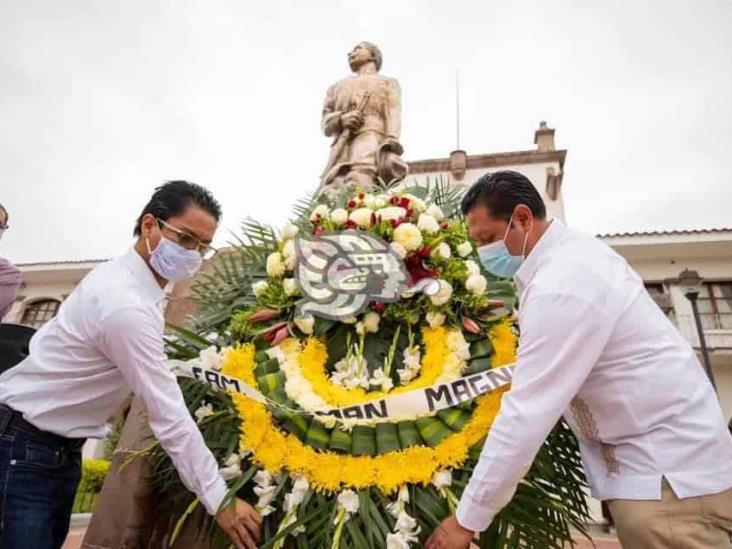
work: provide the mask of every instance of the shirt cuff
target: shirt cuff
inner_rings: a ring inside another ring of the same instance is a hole
[[[209,514],[213,516],[216,516],[221,506],[228,491],[226,483],[220,475],[219,475],[213,487],[200,496],[199,498]]]
[[[470,500],[469,496],[464,494],[459,503],[456,513],[456,518],[458,522],[462,527],[475,532],[482,532],[488,528],[496,515],[496,511],[486,506],[481,506]]]

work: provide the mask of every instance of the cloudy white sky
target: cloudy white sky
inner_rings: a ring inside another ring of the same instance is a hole
[[[592,233],[665,228],[732,226],[732,4],[729,0],[671,1],[456,1],[268,2],[170,0],[80,1],[0,0],[0,201],[9,209],[11,229],[0,243],[0,253],[18,262],[108,257],[120,253],[129,243],[133,222],[155,185],[167,179],[186,178],[211,188],[224,206],[224,228],[235,230],[246,215],[281,226],[294,200],[314,187],[327,155],[328,141],[318,132],[321,103],[328,84],[347,74],[346,51],[360,39],[379,43],[385,55],[384,73],[399,78],[403,93],[403,139],[408,159],[446,156],[455,147],[454,72],[460,68],[462,93],[462,146],[471,154],[531,149],[535,126],[543,119],[557,129],[557,146],[568,149],[564,188],[568,222]]]

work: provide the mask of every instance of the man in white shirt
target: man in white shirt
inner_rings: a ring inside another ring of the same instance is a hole
[[[227,489],[217,463],[187,409],[176,379],[166,366],[163,337],[164,288],[168,282],[182,280],[194,275],[208,251],[220,217],[220,205],[205,188],[183,181],[170,181],[157,189],[137,220],[134,233],[138,241],[125,255],[95,268],[64,301],[57,316],[45,324],[31,340],[29,357],[0,376],[0,549],[58,549],[63,544],[68,528],[75,491],[80,478],[81,446],[86,438],[104,438],[108,432],[106,421],[127,399],[131,389],[144,401],[153,433],[170,456],[183,482],[197,497],[239,549],[254,548],[260,532],[261,517],[251,506],[238,499],[222,508]]]
[[[640,278],[618,254],[596,239],[565,227],[559,220],[547,220],[543,201],[529,180],[514,171],[484,175],[467,193],[461,205],[484,267],[495,275],[515,279],[519,295],[520,344],[512,389],[505,395],[477,465],[461,499],[455,515],[447,518],[428,540],[427,549],[467,547],[476,532],[485,530],[510,499],[552,427],[563,415],[578,438],[587,479],[596,499],[608,500],[623,548],[729,548],[732,531],[732,442],[716,396],[692,348],[647,294]]]

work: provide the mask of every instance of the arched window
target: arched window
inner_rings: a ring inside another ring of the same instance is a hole
[[[51,299],[44,299],[31,302],[25,307],[22,318],[21,324],[33,327],[38,328],[57,314],[60,304],[59,300]]]

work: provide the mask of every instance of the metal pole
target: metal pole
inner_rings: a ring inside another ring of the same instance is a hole
[[[711,366],[705,337],[698,309],[696,295],[692,298],[690,298],[691,303],[701,348],[703,360],[703,364],[708,377],[716,392],[716,385]]]

